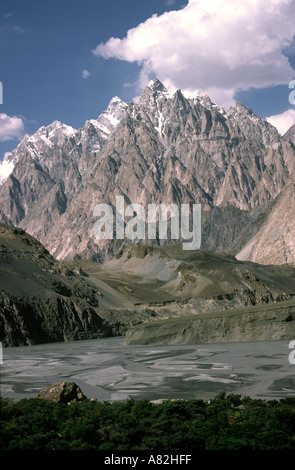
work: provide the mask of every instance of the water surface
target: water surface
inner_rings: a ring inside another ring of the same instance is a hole
[[[295,397],[295,365],[291,365],[288,359],[290,351],[287,341],[231,343],[192,345],[130,346],[124,344],[124,338],[110,338],[106,339],[40,345],[3,349],[3,363],[1,367],[1,395],[15,399],[36,397],[39,390],[46,386],[60,381],[69,380],[76,382],[87,397],[102,400],[123,400],[127,398],[155,400],[164,399],[191,399],[198,398],[207,399],[213,397],[219,392],[234,393],[254,398],[271,399],[278,399],[286,397]]]

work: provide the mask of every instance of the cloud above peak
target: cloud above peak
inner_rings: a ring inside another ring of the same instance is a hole
[[[24,123],[21,117],[14,116],[10,116],[4,113],[0,113],[0,142],[12,140],[18,140],[22,138],[24,134]]]
[[[287,83],[294,78],[294,72],[287,58],[283,54],[282,49],[292,43],[295,33],[295,0],[190,0],[187,6],[180,10],[166,12],[160,16],[154,15],[134,28],[129,30],[123,39],[112,38],[96,47],[93,53],[106,59],[113,58],[140,64],[142,68],[138,83],[142,88],[151,76],[155,75],[169,88],[180,88],[185,91],[191,92],[197,89],[210,95],[213,100],[224,106],[229,105],[238,89],[258,88]]]
[[[267,121],[277,128],[278,132],[282,135],[284,135],[295,123],[295,109],[289,109],[284,112],[280,114],[268,117]]]

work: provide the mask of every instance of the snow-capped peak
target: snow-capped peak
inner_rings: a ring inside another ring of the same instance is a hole
[[[120,119],[122,116],[122,114],[128,106],[124,101],[119,98],[119,97],[116,96],[111,99],[106,111],[102,114],[111,118],[111,117],[116,116],[116,119]]]
[[[55,121],[47,126],[43,126],[34,134],[25,136],[27,142],[34,144],[42,140],[52,145],[53,141],[57,140],[59,144],[67,138],[71,138],[74,137],[77,131],[72,127],[65,124],[59,121]]]
[[[159,79],[153,79],[155,80],[151,80],[148,84],[147,87],[153,90],[165,92],[167,92],[167,90],[165,86],[163,84]]]
[[[97,118],[95,127],[96,127],[106,134],[110,134],[119,123],[123,117],[124,113],[128,106],[124,101],[119,98],[120,97],[115,96],[111,100],[106,110]],[[92,120],[93,125],[95,120]]]
[[[54,121],[54,127],[51,132],[53,133],[59,130],[63,130],[61,131],[69,138],[74,137],[77,131],[77,130],[70,126],[63,123],[59,121]]]

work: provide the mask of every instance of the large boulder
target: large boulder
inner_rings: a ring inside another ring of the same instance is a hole
[[[46,387],[41,390],[38,395],[38,398],[44,399],[58,403],[67,403],[75,401],[82,401],[86,399],[86,397],[83,393],[78,385],[73,382],[65,381],[67,382],[60,382]]]

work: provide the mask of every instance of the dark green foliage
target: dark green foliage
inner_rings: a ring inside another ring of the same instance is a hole
[[[103,402],[88,400],[67,405],[55,403],[39,399],[26,399],[15,403],[0,398],[0,450],[151,450],[158,451],[179,450],[183,451],[206,450],[295,450],[295,399],[266,401],[231,395],[220,394],[210,401],[192,400],[165,401],[159,405],[147,401]]]

